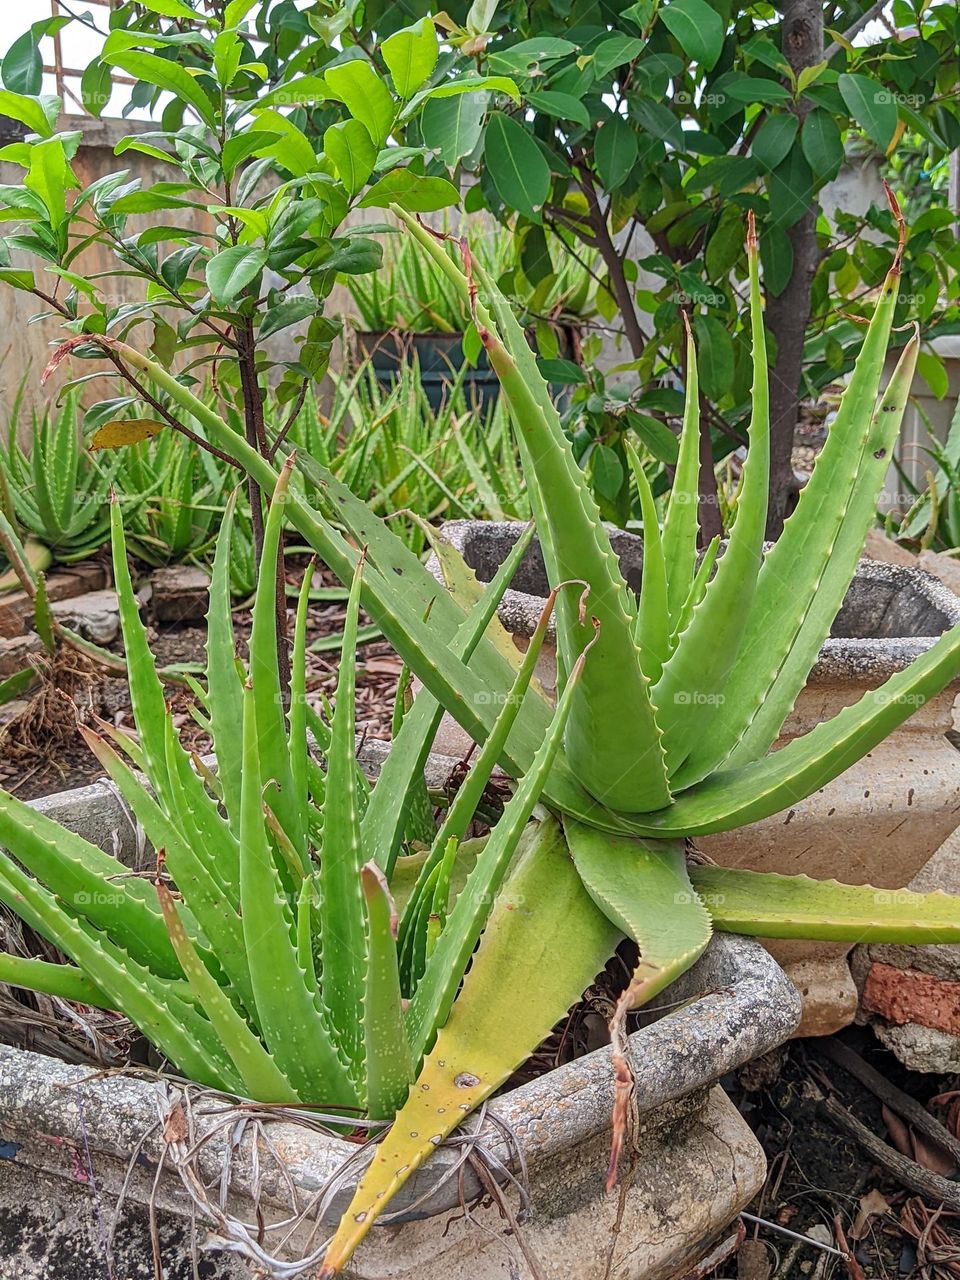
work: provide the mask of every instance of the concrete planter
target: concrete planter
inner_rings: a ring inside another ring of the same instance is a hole
[[[800,873],[893,889],[905,887],[960,824],[960,756],[943,735],[952,727],[951,709],[960,683],[924,705],[880,746],[826,787],[788,811],[735,831],[702,839],[703,850],[719,863],[784,873]],[[935,579],[919,570],[862,561],[834,626],[781,737],[781,742],[806,732],[903,668],[932,644],[935,637],[960,620],[960,600]],[[804,1008],[798,1035],[827,1035],[854,1020],[859,996],[848,966],[848,945],[777,941],[769,945],[803,996]],[[521,525],[462,521],[445,524],[444,533],[482,580],[489,580],[519,534]],[[523,648],[542,609],[547,579],[538,547],[530,549],[501,605],[500,618]],[[615,529],[611,537],[628,585],[638,589],[642,562],[642,539]],[[440,748],[453,755],[462,751],[463,735],[451,721]],[[546,687],[553,687],[555,653],[546,648],[538,674]]]
[[[256,1122],[209,1094],[143,1076],[98,1073],[24,1050],[0,1046],[0,1273],[28,1280],[100,1280],[102,1275],[153,1276],[148,1207],[153,1204],[167,1276],[191,1276],[192,1222],[214,1250],[201,1273],[212,1280],[253,1276],[259,1251],[297,1263],[277,1275],[315,1274],[321,1242],[345,1205],[364,1155],[356,1145],[275,1116]],[[575,1256],[580,1280],[658,1280],[683,1274],[728,1238],[730,1223],[762,1186],[766,1166],[758,1142],[716,1082],[720,1076],[772,1048],[791,1035],[799,1017],[799,999],[777,964],[752,940],[718,936],[696,966],[662,997],[665,1014],[630,1037],[638,1077],[636,1166],[618,1194],[603,1194],[613,1092],[609,1049],[598,1050],[494,1099],[483,1122],[481,1143],[544,1276],[562,1280]],[[481,1185],[455,1142],[443,1147],[396,1200],[396,1211],[362,1248],[351,1275],[370,1280],[530,1280],[537,1275],[497,1209],[485,1201],[464,1217],[459,1197],[475,1204]],[[126,860],[137,866],[143,847],[112,789],[100,784],[37,802],[38,807],[106,847],[119,843]],[[198,1209],[184,1162],[188,1145],[199,1154],[192,1167],[213,1209]],[[290,1218],[292,1201],[311,1210],[293,1232],[275,1225]],[[504,1172],[508,1167],[526,1184],[526,1202]],[[437,757],[431,768],[444,777],[454,762]],[[258,1242],[258,1211],[268,1227]],[[195,1125],[187,1141],[186,1115]],[[126,1197],[114,1223],[120,1192]]]

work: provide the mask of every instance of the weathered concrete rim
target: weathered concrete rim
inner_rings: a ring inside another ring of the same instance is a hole
[[[637,1071],[637,1111],[653,1128],[672,1119],[672,1105],[714,1083],[720,1076],[784,1042],[798,1023],[800,998],[778,965],[755,941],[729,935],[717,935],[698,964],[663,996],[668,1003],[691,1001],[630,1036],[630,1051]],[[0,1113],[4,1138],[41,1152],[65,1141],[89,1152],[93,1160],[123,1167],[139,1146],[140,1162],[156,1168],[163,1153],[157,1123],[169,1102],[170,1084],[131,1075],[104,1075],[29,1051],[0,1045]],[[496,1099],[490,1108],[514,1136],[515,1148],[498,1125],[487,1119],[482,1130],[483,1145],[499,1160],[515,1170],[522,1159],[528,1168],[547,1165],[561,1153],[589,1142],[608,1130],[615,1096],[609,1046],[563,1066]],[[279,1122],[269,1129],[274,1146],[284,1151],[287,1172],[305,1198],[318,1193],[349,1157],[357,1157],[357,1145],[294,1124]],[[393,1221],[412,1221],[454,1209],[461,1199],[457,1178],[443,1179],[459,1161],[457,1148],[443,1147],[414,1177],[394,1201]],[[255,1169],[248,1140],[232,1162],[231,1199],[251,1201],[256,1177],[266,1202],[282,1203],[284,1189],[278,1177]],[[200,1158],[200,1172],[211,1179],[221,1171],[229,1126],[205,1145]],[[355,1178],[351,1177],[343,1191],[331,1199],[321,1220],[331,1226],[344,1210]],[[464,1186],[468,1197],[481,1190],[468,1170]],[[198,1135],[216,1127],[198,1118]],[[402,1210],[419,1202],[409,1215]]]
[[[756,941],[731,935],[717,935],[699,961],[661,997],[661,1007],[682,1004],[630,1037],[630,1050],[637,1067],[637,1110],[654,1127],[670,1120],[672,1106],[786,1040],[799,1023],[801,999],[779,966]],[[85,1144],[107,1161],[126,1162],[130,1152],[157,1121],[158,1107],[168,1086],[133,1075],[92,1076],[89,1068],[70,1066],[40,1054],[0,1046],[0,1114],[6,1136],[46,1135]],[[499,1097],[492,1105],[498,1118],[509,1127],[528,1168],[551,1161],[559,1153],[588,1142],[609,1128],[614,1095],[610,1050],[605,1047]],[[135,864],[143,843],[119,796],[109,784],[99,783],[32,802],[39,810]],[[289,1159],[289,1172],[303,1193],[317,1193],[357,1147],[297,1125],[277,1124],[271,1131]],[[394,1207],[400,1212],[420,1200],[410,1220],[451,1210],[460,1202],[457,1178],[437,1186],[459,1158],[455,1148],[442,1148],[399,1195]],[[504,1163],[514,1167],[516,1153],[498,1126],[488,1120],[483,1131],[484,1145]],[[249,1201],[255,1175],[248,1150],[235,1163],[231,1193]],[[430,757],[427,774],[443,779],[454,762],[446,757]],[[222,1143],[215,1138],[203,1154],[212,1175],[218,1171]],[[335,1221],[345,1206],[346,1192],[331,1199],[324,1220]],[[387,744],[369,745],[367,766],[375,772]],[[142,1154],[156,1164],[163,1152],[156,1137],[146,1143]],[[467,1194],[480,1189],[467,1174]],[[284,1188],[271,1188],[279,1203]],[[271,1197],[268,1178],[262,1188]]]
[[[941,630],[928,636],[843,638],[827,638],[808,679],[808,684],[846,682],[874,686],[909,665],[932,646],[943,630],[960,622],[960,599],[934,576],[920,569],[861,559],[853,585],[890,590],[891,595],[908,589],[922,599],[929,612],[942,618]],[[445,522],[441,527],[442,536],[471,563],[471,541],[479,536],[489,543],[500,543],[505,554],[527,526],[522,522],[458,520]],[[502,622],[513,635],[532,636],[544,604],[544,597],[508,588],[498,611]],[[610,528],[615,551],[622,546],[638,553],[642,551],[642,537],[627,531]],[[426,565],[438,580],[443,581],[439,563],[433,554]]]

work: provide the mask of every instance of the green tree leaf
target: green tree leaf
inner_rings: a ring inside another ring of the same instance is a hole
[[[636,132],[622,116],[613,115],[602,124],[596,136],[595,151],[597,171],[605,189],[612,192],[623,184],[629,175],[637,159],[639,150]]]
[[[311,317],[316,313],[318,306],[317,300],[311,296],[288,298],[265,312],[258,331],[258,337],[264,339],[281,330]]]
[[[0,115],[19,121],[32,131],[44,137],[50,137],[54,131],[54,126],[45,107],[45,103],[56,102],[59,110],[59,99],[39,99],[16,93],[0,88]]]
[[[489,99],[489,93],[477,92],[430,100],[425,103],[420,122],[424,140],[429,147],[438,151],[445,164],[452,166],[475,149],[480,140]]]
[[[935,397],[941,400],[945,398],[949,390],[949,379],[943,359],[934,352],[922,351],[917,356],[917,372],[923,379]]]
[[[590,114],[584,103],[571,94],[549,90],[527,93],[526,98],[527,104],[536,110],[554,118],[573,121],[587,128],[590,124]]]
[[[793,147],[782,162],[768,177],[767,184],[771,212],[769,221],[786,229],[795,224],[812,204],[814,186],[813,173],[800,147]]]
[[[110,99],[113,87],[110,67],[98,57],[88,65],[81,79],[80,90],[84,108],[95,118],[99,118]]]
[[[395,113],[394,101],[387,87],[367,62],[355,59],[336,66],[325,68],[324,80],[332,95],[344,103],[351,116],[363,124],[378,148],[384,145],[392,129]]]
[[[636,37],[616,33],[601,42],[593,52],[594,71],[598,78],[602,79],[620,67],[631,62],[638,57],[645,47],[645,41]]]
[[[507,206],[538,222],[550,189],[550,170],[546,159],[533,137],[519,121],[501,112],[493,112],[489,118],[485,136],[484,153],[486,165],[497,193]]]
[[[124,50],[119,52],[103,54],[103,61],[119,68],[139,80],[172,93],[177,98],[194,109],[203,121],[212,128],[216,128],[217,117],[214,105],[197,80],[182,66],[175,62],[152,53],[132,50]]]
[[[615,500],[623,483],[625,473],[624,468],[616,452],[606,444],[598,444],[591,454],[592,477],[594,486],[599,494],[610,501]]]
[[[787,155],[796,137],[799,125],[797,117],[789,113],[770,115],[764,122],[758,131],[751,146],[751,153],[761,164],[768,171],[776,168]]]
[[[705,261],[709,280],[720,280],[730,272],[742,252],[744,240],[742,211],[733,206],[727,206],[721,215],[719,221],[707,242],[705,252]]]
[[[401,98],[408,99],[415,93],[434,71],[439,57],[439,46],[433,21],[427,16],[420,21],[393,34],[381,44],[381,53],[394,81],[394,87]]]
[[[703,0],[673,0],[670,4],[660,10],[659,17],[690,59],[699,63],[707,70],[712,69],[718,59],[723,46],[725,31],[723,19],[718,11]]]
[[[412,213],[431,212],[458,204],[461,197],[456,187],[445,178],[421,176],[408,169],[398,169],[390,172],[374,184],[359,203],[360,208],[373,207],[384,208],[394,203]]]
[[[145,9],[162,16],[174,18],[185,18],[189,20],[196,20],[199,14],[182,0],[139,0]]]
[[[42,87],[42,60],[36,36],[31,28],[13,41],[0,63],[0,74],[4,87],[12,92],[33,95],[40,94]]]
[[[885,151],[893,139],[898,124],[898,113],[896,100],[890,90],[872,76],[861,73],[843,73],[838,78],[837,85],[851,116],[863,129],[869,138]]]
[[[759,245],[764,287],[766,295],[775,297],[781,295],[792,275],[794,255],[792,244],[785,230],[780,225],[771,225],[764,230],[760,237]]]
[[[839,128],[833,116],[823,108],[817,108],[807,114],[801,129],[801,144],[803,153],[819,181],[831,180],[838,173],[844,157],[844,150]]]
[[[711,400],[719,401],[732,390],[734,375],[734,355],[733,342],[726,326],[714,316],[699,315],[694,318],[693,325],[697,347],[699,379],[703,389]]]
[[[332,125],[324,132],[323,149],[335,165],[338,175],[351,196],[355,195],[364,185],[372,173],[378,152],[375,144],[366,126],[355,118]]]
[[[222,305],[229,305],[252,280],[256,277],[266,264],[267,254],[265,249],[239,245],[224,250],[209,260],[206,267],[206,280],[212,296],[216,302]]]

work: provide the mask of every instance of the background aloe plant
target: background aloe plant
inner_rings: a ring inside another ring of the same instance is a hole
[[[75,393],[70,393],[55,413],[33,414],[29,429],[29,444],[19,438],[22,395],[17,395],[8,428],[9,434],[5,448],[0,450],[0,502],[9,520],[50,551],[54,559],[67,563],[82,560],[99,549],[109,537],[109,494],[121,461],[115,454],[102,462],[82,446]],[[124,504],[132,508],[139,500],[139,494],[128,489]]]
[[[414,921],[431,918],[431,878],[447,875],[446,848],[436,841],[405,904],[400,930],[403,983],[419,979],[403,1021],[418,1081],[366,1173],[328,1251],[323,1276],[340,1270],[391,1196],[463,1116],[501,1085],[575,1000],[623,933],[637,941],[642,958],[611,1023],[619,1094],[610,1172],[614,1172],[632,1080],[625,1044],[625,1014],[664,987],[702,953],[714,926],[762,935],[960,942],[960,902],[941,894],[888,897],[869,888],[685,865],[684,838],[734,827],[776,812],[837,776],[960,672],[960,629],[947,633],[909,668],[802,738],[770,752],[852,579],[902,414],[918,345],[911,340],[882,396],[879,387],[898,283],[897,263],[886,281],[831,434],[780,542],[763,554],[767,458],[766,368],[756,241],[749,233],[750,311],[755,364],[751,448],[730,540],[721,557],[715,544],[697,566],[696,466],[697,442],[696,352],[690,342],[687,404],[675,486],[661,531],[638,466],[645,539],[645,572],[639,599],[631,596],[519,323],[493,281],[464,254],[466,273],[413,217],[394,211],[475,307],[477,327],[509,402],[542,551],[557,600],[560,700],[557,714],[535,685],[516,691],[526,665],[493,622],[481,632],[475,625],[479,585],[451,558],[451,590],[444,590],[398,537],[319,462],[298,454],[285,505],[287,518],[344,582],[352,582],[366,610],[423,683],[374,794],[420,768],[444,708],[518,781],[517,799],[541,784],[546,812],[512,871],[453,1007],[449,982],[469,937],[478,937],[477,902],[506,873],[508,859],[491,839],[464,885],[445,927],[435,925],[419,952],[403,946]],[[277,483],[276,470],[169,372],[110,337],[97,343],[139,369],[220,447],[230,449],[263,487]],[[378,826],[374,847],[388,871],[401,847],[403,828],[395,817]],[[54,355],[53,368],[71,353],[73,338]]]

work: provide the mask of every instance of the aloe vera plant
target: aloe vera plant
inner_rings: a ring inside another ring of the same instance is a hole
[[[119,493],[143,496],[127,520],[131,550],[148,564],[161,565],[202,556],[214,542],[222,517],[226,491],[235,481],[230,469],[191,441],[170,431],[163,431],[154,439],[122,448],[118,454],[120,462],[116,477],[116,487]]]
[[[176,1068],[203,1084],[260,1101],[321,1104],[352,1126],[351,1115],[389,1120],[406,1098],[418,1056],[412,1021],[404,1017],[404,998],[418,999],[417,1035],[430,1037],[448,1013],[468,962],[521,840],[527,862],[545,842],[527,824],[560,741],[571,699],[563,702],[529,772],[478,851],[471,877],[457,894],[452,877],[456,855],[497,759],[490,751],[477,760],[438,833],[421,820],[416,831],[429,845],[431,909],[405,927],[401,950],[389,885],[404,828],[426,803],[422,771],[408,755],[404,769],[389,768],[371,794],[355,756],[355,653],[363,557],[353,574],[334,710],[328,724],[307,705],[305,652],[310,573],[299,596],[287,710],[278,675],[273,554],[265,558],[254,609],[249,662],[244,668],[236,657],[230,610],[230,503],[213,568],[203,709],[217,752],[216,774],[181,748],[137,610],[118,505],[112,508],[113,557],[138,741],[117,732],[81,732],[158,852],[155,883],[131,877],[117,859],[0,791],[0,900],[71,958],[65,966],[0,954],[0,980],[125,1012]],[[518,558],[517,554],[465,623],[459,649],[467,655],[488,626]],[[281,469],[264,533],[270,552],[278,543],[292,463]],[[502,722],[510,722],[529,682],[550,612],[514,683],[516,702],[502,708]],[[398,751],[419,731],[398,718]],[[426,964],[439,932],[443,961]],[[321,759],[310,753],[311,731]]]
[[[22,443],[17,434],[21,399],[18,395],[9,426],[8,444],[0,452],[0,476],[2,504],[9,519],[51,552],[53,559],[70,564],[94,554],[109,538],[108,494],[120,465],[117,457],[102,463],[81,445],[76,395],[69,394],[57,413],[32,414],[27,439]],[[140,496],[131,488],[125,498],[125,505],[134,507]]]
[[[767,380],[757,245],[749,228],[750,311],[755,367],[750,448],[731,537],[721,556],[713,545],[698,566],[696,505],[697,409],[696,351],[689,342],[687,398],[676,480],[661,530],[639,465],[635,467],[644,517],[645,567],[639,599],[628,592],[585,480],[574,459],[522,329],[496,285],[463,248],[465,270],[415,219],[395,209],[410,233],[473,305],[477,327],[510,406],[541,549],[556,600],[560,702],[557,714],[532,680],[521,698],[515,686],[526,666],[495,621],[465,642],[482,588],[450,555],[448,591],[443,589],[405,545],[321,463],[298,454],[286,504],[287,518],[344,582],[354,581],[363,605],[423,684],[378,786],[397,787],[422,766],[438,718],[445,708],[517,782],[519,798],[535,780],[548,816],[535,827],[530,847],[510,873],[454,1005],[447,965],[462,960],[465,937],[477,937],[478,880],[468,880],[448,918],[431,926],[436,884],[455,874],[457,858],[439,838],[423,861],[399,923],[401,975],[410,999],[403,1021],[417,1083],[373,1158],[328,1250],[322,1276],[338,1273],[397,1189],[468,1112],[499,1087],[575,1000],[624,933],[639,944],[640,965],[620,1000],[611,1027],[618,1087],[610,1176],[615,1172],[632,1080],[625,1042],[626,1014],[668,984],[704,951],[713,927],[783,937],[960,941],[960,901],[941,894],[888,896],[872,889],[718,868],[686,868],[686,838],[729,829],[777,812],[834,779],[960,672],[960,628],[945,634],[909,668],[808,734],[770,751],[852,579],[901,419],[917,353],[917,338],[910,340],[886,389],[880,383],[899,279],[899,260],[888,275],[829,439],[780,541],[766,554],[762,543],[767,489]],[[170,374],[134,350],[103,337],[98,342],[144,373],[265,486],[276,483],[276,471]],[[397,813],[374,809],[375,846],[389,875],[401,845],[405,824]],[[492,837],[475,867],[502,876],[507,859]],[[547,769],[542,750],[564,729]],[[54,355],[54,366],[72,351],[71,339]],[[532,913],[515,910],[519,892]]]
[[[408,509],[429,520],[444,518],[526,518],[529,514],[508,416],[499,403],[485,413],[471,408],[463,391],[466,366],[451,381],[440,409],[432,409],[414,360],[400,365],[394,386],[388,390],[379,385],[370,361],[351,375],[334,375],[330,410],[323,415],[314,397],[309,395],[288,439],[324,465],[379,515],[394,517],[394,525],[415,552],[423,549],[424,537],[418,524],[403,515]]]

